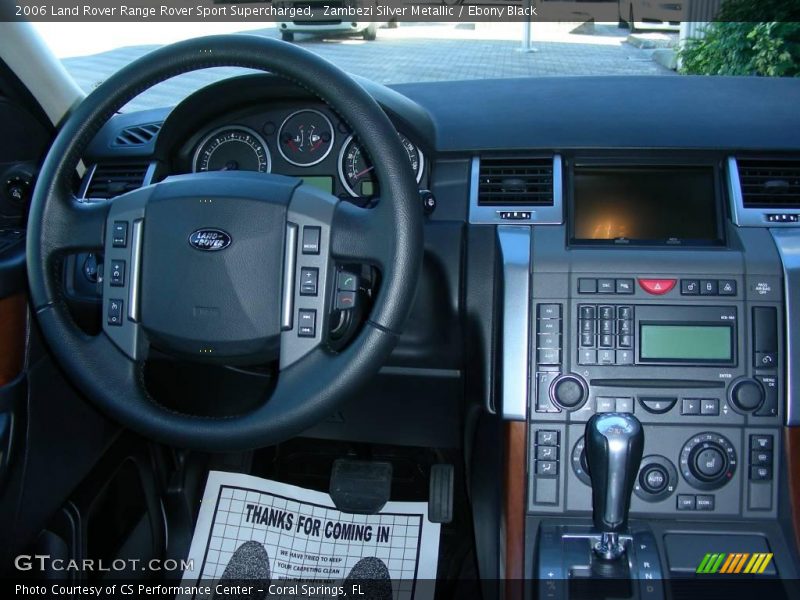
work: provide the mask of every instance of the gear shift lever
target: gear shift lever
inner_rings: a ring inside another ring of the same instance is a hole
[[[613,561],[626,552],[619,540],[619,532],[626,530],[631,495],[643,453],[644,436],[641,424],[633,415],[620,413],[599,413],[590,418],[586,426],[585,439],[585,452],[592,484],[593,522],[602,535],[601,540],[593,549],[600,558]]]

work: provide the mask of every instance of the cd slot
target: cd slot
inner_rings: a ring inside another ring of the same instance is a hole
[[[685,388],[708,389],[725,388],[725,382],[721,381],[692,380],[674,379],[643,379],[626,378],[622,379],[590,379],[591,386],[606,387],[639,388],[649,388],[653,389],[670,388]]]

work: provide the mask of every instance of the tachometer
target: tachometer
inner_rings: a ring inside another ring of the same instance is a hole
[[[193,162],[193,172],[209,171],[234,170],[269,172],[271,168],[271,157],[265,141],[252,129],[242,126],[227,126],[213,131],[205,137],[196,150]]]
[[[316,110],[304,109],[293,113],[284,120],[278,132],[278,148],[281,155],[291,164],[302,167],[311,166],[317,164],[326,158],[333,147],[334,135],[334,129],[330,120],[322,113]]]
[[[377,193],[377,187],[374,175],[373,165],[360,144],[359,145],[352,135],[345,141],[339,156],[339,173],[342,184],[352,197],[371,197]],[[409,161],[418,183],[422,178],[424,162],[424,155],[404,134],[397,133],[406,152]]]

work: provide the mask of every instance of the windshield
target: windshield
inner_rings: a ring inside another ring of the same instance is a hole
[[[35,27],[84,92],[90,92],[112,73],[156,47],[195,36],[240,32],[290,41],[327,59],[348,72],[387,84],[450,80],[561,76],[645,76],[674,77],[686,74],[796,76],[800,73],[800,23],[784,21],[681,22],[680,4],[663,5],[657,10],[647,8],[652,4],[638,0],[620,0],[616,3],[577,3],[583,12],[565,12],[572,20],[510,20],[463,9],[467,0],[454,0],[443,5],[462,6],[463,18],[440,21],[357,21],[339,20],[267,22],[231,19],[222,21],[177,23],[173,22],[35,22]],[[245,72],[241,69],[221,68],[187,74],[154,87],[127,106],[125,111],[174,105],[191,92],[218,79]],[[618,15],[618,21],[600,22],[585,10],[594,6],[602,7],[600,16]],[[663,7],[678,7],[677,12],[664,12]],[[729,0],[729,4],[741,4],[743,0]],[[477,15],[477,21],[468,21],[469,15]]]

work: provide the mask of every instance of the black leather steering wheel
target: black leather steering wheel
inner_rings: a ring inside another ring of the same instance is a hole
[[[44,163],[31,202],[27,242],[27,265],[32,302],[46,342],[73,382],[109,416],[143,435],[174,446],[214,451],[232,451],[266,446],[290,438],[330,415],[338,404],[377,371],[392,349],[408,315],[420,269],[422,253],[422,212],[414,177],[393,125],[373,98],[344,72],[316,55],[289,44],[253,35],[203,37],[161,48],[128,65],[97,88],[66,119]],[[381,200],[371,209],[359,208],[291,178],[268,174],[224,172],[176,176],[107,201],[80,201],[73,193],[73,175],[84,150],[105,122],[132,98],[154,85],[182,73],[222,65],[266,70],[294,81],[325,101],[349,125],[372,158],[381,188]],[[179,413],[159,405],[145,390],[143,365],[151,346],[180,356],[229,364],[278,359],[280,367],[271,397],[246,414],[221,419]],[[372,263],[381,273],[380,288],[366,323],[346,349],[336,353],[325,346],[325,331],[336,284],[337,263]],[[87,336],[72,321],[62,294],[61,260],[68,253],[101,249],[105,254],[102,334]],[[298,291],[300,268],[319,269],[318,296],[301,296]],[[125,262],[121,285],[110,278],[111,261]],[[313,336],[308,328],[310,312],[315,311]]]

